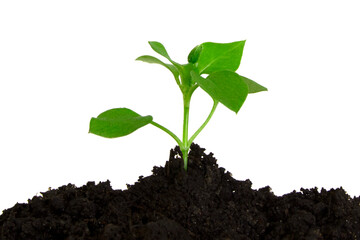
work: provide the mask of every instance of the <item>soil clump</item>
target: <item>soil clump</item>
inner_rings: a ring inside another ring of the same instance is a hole
[[[35,196],[25,204],[17,204],[13,207],[4,211],[0,218],[0,240],[114,240],[118,239],[137,240],[209,240],[213,239],[230,240],[351,240],[360,239],[360,197],[350,198],[342,188],[328,190],[304,189],[281,196],[275,196],[267,186],[258,190],[251,189],[251,180],[240,181],[233,178],[230,172],[218,166],[212,153],[206,155],[204,149],[193,143],[189,155],[188,173],[184,171],[180,148],[170,150],[170,157],[164,167],[153,167],[153,175],[146,177],[140,176],[138,182],[124,190],[112,190],[109,181],[97,183],[91,182],[78,188],[71,184],[42,193],[42,196]]]

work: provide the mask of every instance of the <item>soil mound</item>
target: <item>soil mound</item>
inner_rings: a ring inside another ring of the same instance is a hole
[[[97,184],[90,182],[78,188],[71,184],[42,193],[42,196],[35,196],[25,204],[17,204],[12,208],[5,210],[0,217],[0,240],[107,240],[123,239],[136,240],[142,239],[151,240],[160,240],[164,239],[179,240],[197,239],[206,240],[212,239],[261,240],[351,240],[360,239],[360,198],[350,198],[342,188],[329,190],[307,189],[276,197],[268,186],[254,191],[249,180],[241,181],[232,178],[231,173],[218,166],[212,153],[206,155],[203,148],[193,143],[189,156],[189,164],[187,174],[182,168],[181,150],[177,147],[170,151],[170,157],[164,167],[154,167],[152,175],[147,177],[140,176],[138,181],[133,185],[128,185],[128,190],[112,190],[109,181]]]

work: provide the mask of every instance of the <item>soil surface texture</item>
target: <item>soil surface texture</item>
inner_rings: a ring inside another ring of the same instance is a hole
[[[252,183],[248,180],[239,181],[231,177],[231,173],[218,166],[212,153],[206,155],[203,148],[193,143],[189,156],[189,172],[184,172],[181,152],[178,147],[170,151],[170,157],[164,167],[153,167],[153,175],[146,177],[140,176],[138,182],[124,190],[112,190],[109,181],[97,183],[91,182],[78,188],[71,184],[45,192],[28,200],[28,204],[17,204],[13,207],[4,211],[0,218],[0,240],[114,240],[118,239],[135,240],[145,239],[150,240],[187,240],[194,239],[209,240],[213,239],[248,240],[360,240],[360,197],[350,198],[342,188],[329,190],[305,189],[276,197],[268,186],[257,190],[251,188]]]

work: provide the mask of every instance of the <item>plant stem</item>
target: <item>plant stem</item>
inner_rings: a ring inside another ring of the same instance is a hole
[[[218,104],[218,101],[214,101],[214,103],[210,113],[209,114],[206,120],[205,121],[200,127],[193,135],[190,139],[189,142],[190,145],[198,135],[204,128],[210,120],[214,113]]]
[[[183,148],[180,147],[183,155],[184,164],[184,168],[187,172],[188,158],[188,152],[190,147],[188,141],[188,135],[189,117],[189,111],[190,105],[191,93],[189,94],[184,94],[183,99],[184,105],[184,109],[183,128]]]
[[[169,134],[170,136],[174,138],[175,142],[176,141],[180,148],[182,148],[183,143],[181,141],[173,132],[169,130],[165,127],[153,121],[150,123],[155,126]]]

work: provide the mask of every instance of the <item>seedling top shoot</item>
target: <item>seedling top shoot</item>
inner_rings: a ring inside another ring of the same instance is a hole
[[[170,62],[166,63],[155,57],[147,55],[141,56],[136,59],[145,62],[159,64],[168,69],[172,74],[183,95],[183,129],[182,140],[171,131],[162,125],[154,121],[152,116],[142,116],[135,112],[127,108],[118,108],[107,110],[96,117],[91,119],[89,132],[107,138],[114,138],[127,135],[148,124],[151,124],[167,133],[176,141],[180,148],[183,156],[184,164],[184,169],[187,170],[188,162],[188,154],[190,145],[207,124],[213,115],[219,102],[235,113],[239,111],[249,93],[254,93],[263,91],[267,91],[267,88],[251,80],[234,72],[239,68],[243,52],[245,41],[240,41],[229,43],[220,43],[206,42],[199,45],[192,49],[188,56],[188,63],[184,64],[180,64],[171,59],[164,46],[160,42],[150,41],[149,43],[152,49]],[[191,96],[198,87],[208,93],[213,100],[213,106],[208,116],[204,122],[194,134],[190,138],[188,133],[189,119],[189,112]],[[208,75],[206,77],[202,76],[204,74]]]

